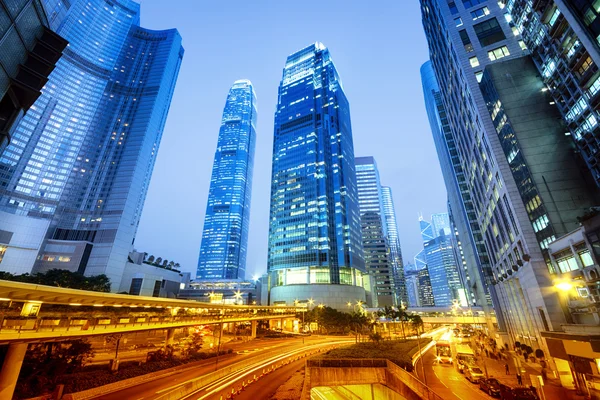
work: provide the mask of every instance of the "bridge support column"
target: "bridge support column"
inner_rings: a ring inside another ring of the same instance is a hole
[[[28,345],[27,343],[14,343],[9,345],[0,374],[0,400],[11,400],[13,396],[17,381]]]
[[[251,321],[251,333],[250,337],[251,339],[255,339],[256,338],[257,328],[257,321],[253,320],[255,321]]]
[[[172,346],[174,341],[175,329],[176,328],[168,328],[166,332],[165,345],[165,351],[167,347],[167,346],[171,345]]]

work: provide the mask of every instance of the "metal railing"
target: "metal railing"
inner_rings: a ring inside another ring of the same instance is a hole
[[[180,316],[99,316],[90,317],[78,316],[68,317],[62,316],[58,317],[44,316],[31,317],[5,316],[0,317],[0,338],[7,337],[12,335],[37,334],[36,337],[40,337],[39,333],[46,333],[50,336],[61,333],[61,336],[70,336],[102,334],[111,331],[131,331],[200,325],[215,324],[219,323],[252,321],[257,320],[287,318],[294,318],[295,314],[262,315],[250,313],[219,317],[214,315]]]

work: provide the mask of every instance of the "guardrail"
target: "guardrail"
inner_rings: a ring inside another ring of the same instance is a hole
[[[38,339],[44,337],[61,337],[99,335],[121,331],[134,331],[170,328],[233,322],[240,322],[257,320],[287,318],[294,318],[296,314],[280,314],[276,316],[268,316],[256,314],[249,314],[245,315],[237,315],[221,318],[214,316],[164,316],[142,317],[92,317],[88,318],[80,317],[0,317],[0,340],[17,340]]]
[[[391,361],[387,361],[387,368],[389,372],[395,375],[409,388],[423,399],[434,400],[444,400],[441,396],[436,393],[430,388],[413,375],[398,366]]]

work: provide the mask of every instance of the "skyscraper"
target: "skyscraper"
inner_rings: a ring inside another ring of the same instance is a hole
[[[22,117],[40,95],[40,91],[68,43],[63,38],[51,31],[48,19],[41,0],[13,2],[13,1],[0,0],[0,18],[3,22],[0,34],[0,41],[2,45],[0,56],[0,155],[9,142],[13,127]],[[3,253],[4,246],[0,246],[0,253]]]
[[[396,304],[393,269],[393,265],[388,243],[387,226],[383,209],[383,197],[378,168],[374,157],[355,157],[359,205],[361,220],[362,237],[365,265],[367,272],[371,276],[372,294],[367,293],[367,303],[372,307],[378,307],[391,306]]]
[[[436,306],[431,283],[430,278],[429,272],[427,267],[421,269],[417,272],[418,288],[418,302],[420,307],[431,307]]]
[[[597,185],[600,185],[600,154],[597,150],[600,146],[600,112],[596,103],[600,93],[600,77],[597,72],[600,61],[600,46],[598,42],[600,31],[600,9],[597,2],[592,0],[562,0],[537,2],[533,4],[524,0],[511,0],[506,3],[506,14],[511,16],[517,30],[522,36],[524,44],[530,52],[533,60],[542,77],[545,87],[554,99],[556,106],[564,118],[574,143],[592,173]]]
[[[197,279],[245,279],[252,181],[256,135],[257,107],[256,96],[251,82],[247,80],[239,80],[234,83],[229,92],[223,114],[213,166],[197,272]]]
[[[554,155],[564,151],[556,139],[557,118],[549,118],[548,109],[532,109],[541,102],[551,103],[538,95],[545,93],[539,74],[523,73],[526,61],[518,68],[513,62],[529,53],[508,11],[514,2],[477,1],[450,2],[435,0],[422,0],[422,16],[433,68],[461,169],[467,176],[465,184],[473,199],[473,209],[490,261],[487,279],[493,284],[499,298],[495,302],[500,329],[507,329],[511,339],[518,338],[529,346],[541,348],[545,353],[550,352],[540,332],[557,330],[568,321],[556,292],[552,290],[553,278],[547,250],[548,244],[569,230],[578,207],[582,215],[589,198],[580,196],[583,191],[574,189],[575,197],[568,197],[566,188],[578,186],[581,178],[572,173],[573,165],[566,167],[564,179],[560,179],[562,158],[554,165]],[[510,342],[507,334],[499,333],[503,341]],[[512,127],[511,116],[517,118],[517,124]],[[508,110],[504,108],[503,103],[511,104]]]
[[[176,30],[154,31],[139,27],[139,4],[130,0],[118,0],[108,3],[101,0],[79,0],[71,2],[47,0],[46,6],[52,27],[70,42],[42,94],[16,128],[13,140],[0,158],[3,172],[0,176],[0,229],[7,248],[0,268],[13,272],[30,272],[35,263],[35,271],[59,268],[82,272],[88,275],[106,274],[113,282],[112,289],[117,290],[128,255],[132,248],[183,54],[180,36]]]
[[[463,285],[460,278],[459,266],[455,257],[454,250],[455,243],[450,232],[448,214],[442,213],[432,215],[432,222],[430,223],[421,218],[419,222],[421,226],[425,258],[434,300],[436,306],[443,307],[452,306],[455,301],[462,305],[467,305],[467,301]],[[435,228],[439,233],[431,235]]]
[[[482,306],[488,319],[491,315],[491,298],[488,287],[492,280],[492,275],[486,248],[484,243],[476,216],[472,196],[466,181],[467,179],[458,156],[457,145],[453,138],[448,117],[432,65],[429,60],[421,68],[421,76],[426,109],[448,196],[448,207],[451,214],[451,221],[458,234],[457,244],[465,264],[462,273],[464,277],[463,281],[470,304]]]
[[[404,281],[407,294],[407,301],[403,304],[407,307],[419,307],[420,305],[419,287],[418,272],[412,264],[407,264],[404,273],[405,281]]]
[[[310,299],[340,309],[347,309],[347,301],[365,300],[362,277],[365,272],[362,247],[359,209],[349,104],[342,87],[340,78],[327,48],[322,43],[315,43],[289,56],[284,67],[275,117],[272,174],[268,265],[271,304],[305,302]]]
[[[409,305],[408,300],[407,287],[405,283],[403,261],[395,210],[393,197],[391,188],[387,186],[382,186],[382,196],[385,221],[387,229],[388,244],[390,249],[390,258],[392,265],[397,304],[402,304]]]

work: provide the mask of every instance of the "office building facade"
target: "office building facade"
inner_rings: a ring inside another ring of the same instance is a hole
[[[378,168],[375,159],[371,157],[356,157],[355,159],[359,206],[361,221],[362,239],[365,267],[371,279],[371,295],[367,294],[367,304],[372,307],[396,306],[393,267],[390,249],[388,242],[387,226],[383,208],[383,197]]]
[[[245,275],[250,213],[252,180],[256,137],[257,105],[255,92],[249,80],[239,80],[234,83],[229,92],[223,114],[213,166],[196,278],[201,280],[222,279],[244,279]]]
[[[473,305],[482,306],[486,316],[490,317],[492,310],[492,305],[489,287],[491,283],[491,272],[486,249],[481,233],[474,208],[473,200],[466,181],[467,177],[464,172],[460,161],[439,87],[431,62],[427,61],[420,69],[426,109],[448,196],[448,206],[452,229],[455,235],[455,250],[458,254],[460,270],[468,299],[469,304]]]
[[[521,109],[528,112],[526,94],[534,93],[498,73],[495,80],[487,69],[499,68],[511,60],[527,56],[528,50],[519,30],[514,24],[505,3],[489,1],[452,1],[422,0],[423,23],[430,48],[430,56],[462,170],[467,176],[466,185],[473,199],[475,214],[490,261],[490,270],[485,278],[494,283],[498,299],[495,303],[500,324],[503,319],[508,335],[498,336],[509,342],[519,341],[548,353],[548,349],[541,336],[542,331],[560,330],[569,318],[563,311],[556,292],[548,289],[553,287],[552,270],[548,262],[547,246],[560,235],[568,232],[569,218],[576,214],[575,209],[583,210],[586,199],[552,199],[552,182],[544,181],[542,170],[549,171],[547,155],[535,154],[535,147],[547,148],[551,130],[545,131],[546,126],[537,125],[533,116],[526,117],[517,124],[529,118],[529,122],[513,130],[512,136],[504,131],[511,127],[510,116],[493,95],[494,90],[489,89],[485,95],[480,88],[493,87],[498,92],[504,90],[509,103],[513,101],[514,92],[521,90]],[[519,144],[519,135],[524,139],[531,157],[525,157]],[[568,175],[565,179],[567,186],[574,182],[573,176]],[[553,368],[564,371],[564,366],[557,363]],[[565,166],[558,162],[554,167],[558,171]],[[559,187],[559,181],[553,177],[555,190]],[[555,217],[553,221],[548,210],[553,210]],[[540,84],[537,90],[543,94]],[[511,146],[513,151],[505,152]]]
[[[596,184],[600,184],[600,155],[597,151],[600,145],[600,114],[598,104],[600,96],[600,47],[598,41],[600,30],[600,8],[592,0],[564,0],[535,2],[520,0],[505,1],[506,9],[523,39],[543,80],[546,89],[548,89],[567,125],[567,129],[577,149],[585,161],[592,174]]]
[[[415,269],[413,264],[408,264],[404,270],[405,284],[407,295],[407,300],[403,305],[408,308],[413,307],[420,307],[419,288],[418,271]]]
[[[405,283],[403,261],[398,228],[392,191],[390,187],[386,186],[382,186],[382,199],[387,235],[393,274],[397,305],[408,304],[408,300],[407,287]]]
[[[51,75],[44,91],[15,129],[13,139],[0,158],[5,171],[0,180],[0,229],[7,232],[7,248],[0,269],[18,273],[61,268],[92,275],[106,274],[114,284],[111,290],[116,290],[133,244],[183,54],[180,36],[176,30],[154,31],[139,27],[140,7],[135,1],[121,0],[109,3],[99,0],[68,2],[48,1],[46,5],[52,27],[70,43]]]
[[[460,277],[459,266],[455,257],[455,242],[453,237],[450,233],[450,224],[448,214],[444,213],[433,214],[431,222],[428,222],[422,219],[420,221],[425,256],[429,278],[435,305],[441,307],[446,307],[451,306],[456,303],[462,305],[467,305],[467,301],[464,288]]]
[[[418,290],[418,307],[432,307],[436,306],[431,282],[429,272],[427,267],[421,269],[417,272]]]
[[[0,155],[10,141],[13,126],[15,126],[39,96],[43,87],[68,43],[66,40],[52,31],[42,1],[36,0],[15,2],[3,0],[0,4],[0,17],[4,23],[0,36],[1,49],[0,54]]]
[[[271,304],[293,304],[294,300],[306,301],[310,298],[336,308],[345,309],[348,301],[365,300],[363,277],[365,270],[362,247],[361,230],[349,104],[343,90],[340,78],[327,48],[322,43],[315,43],[289,56],[284,67],[275,117],[271,194],[268,265]]]

